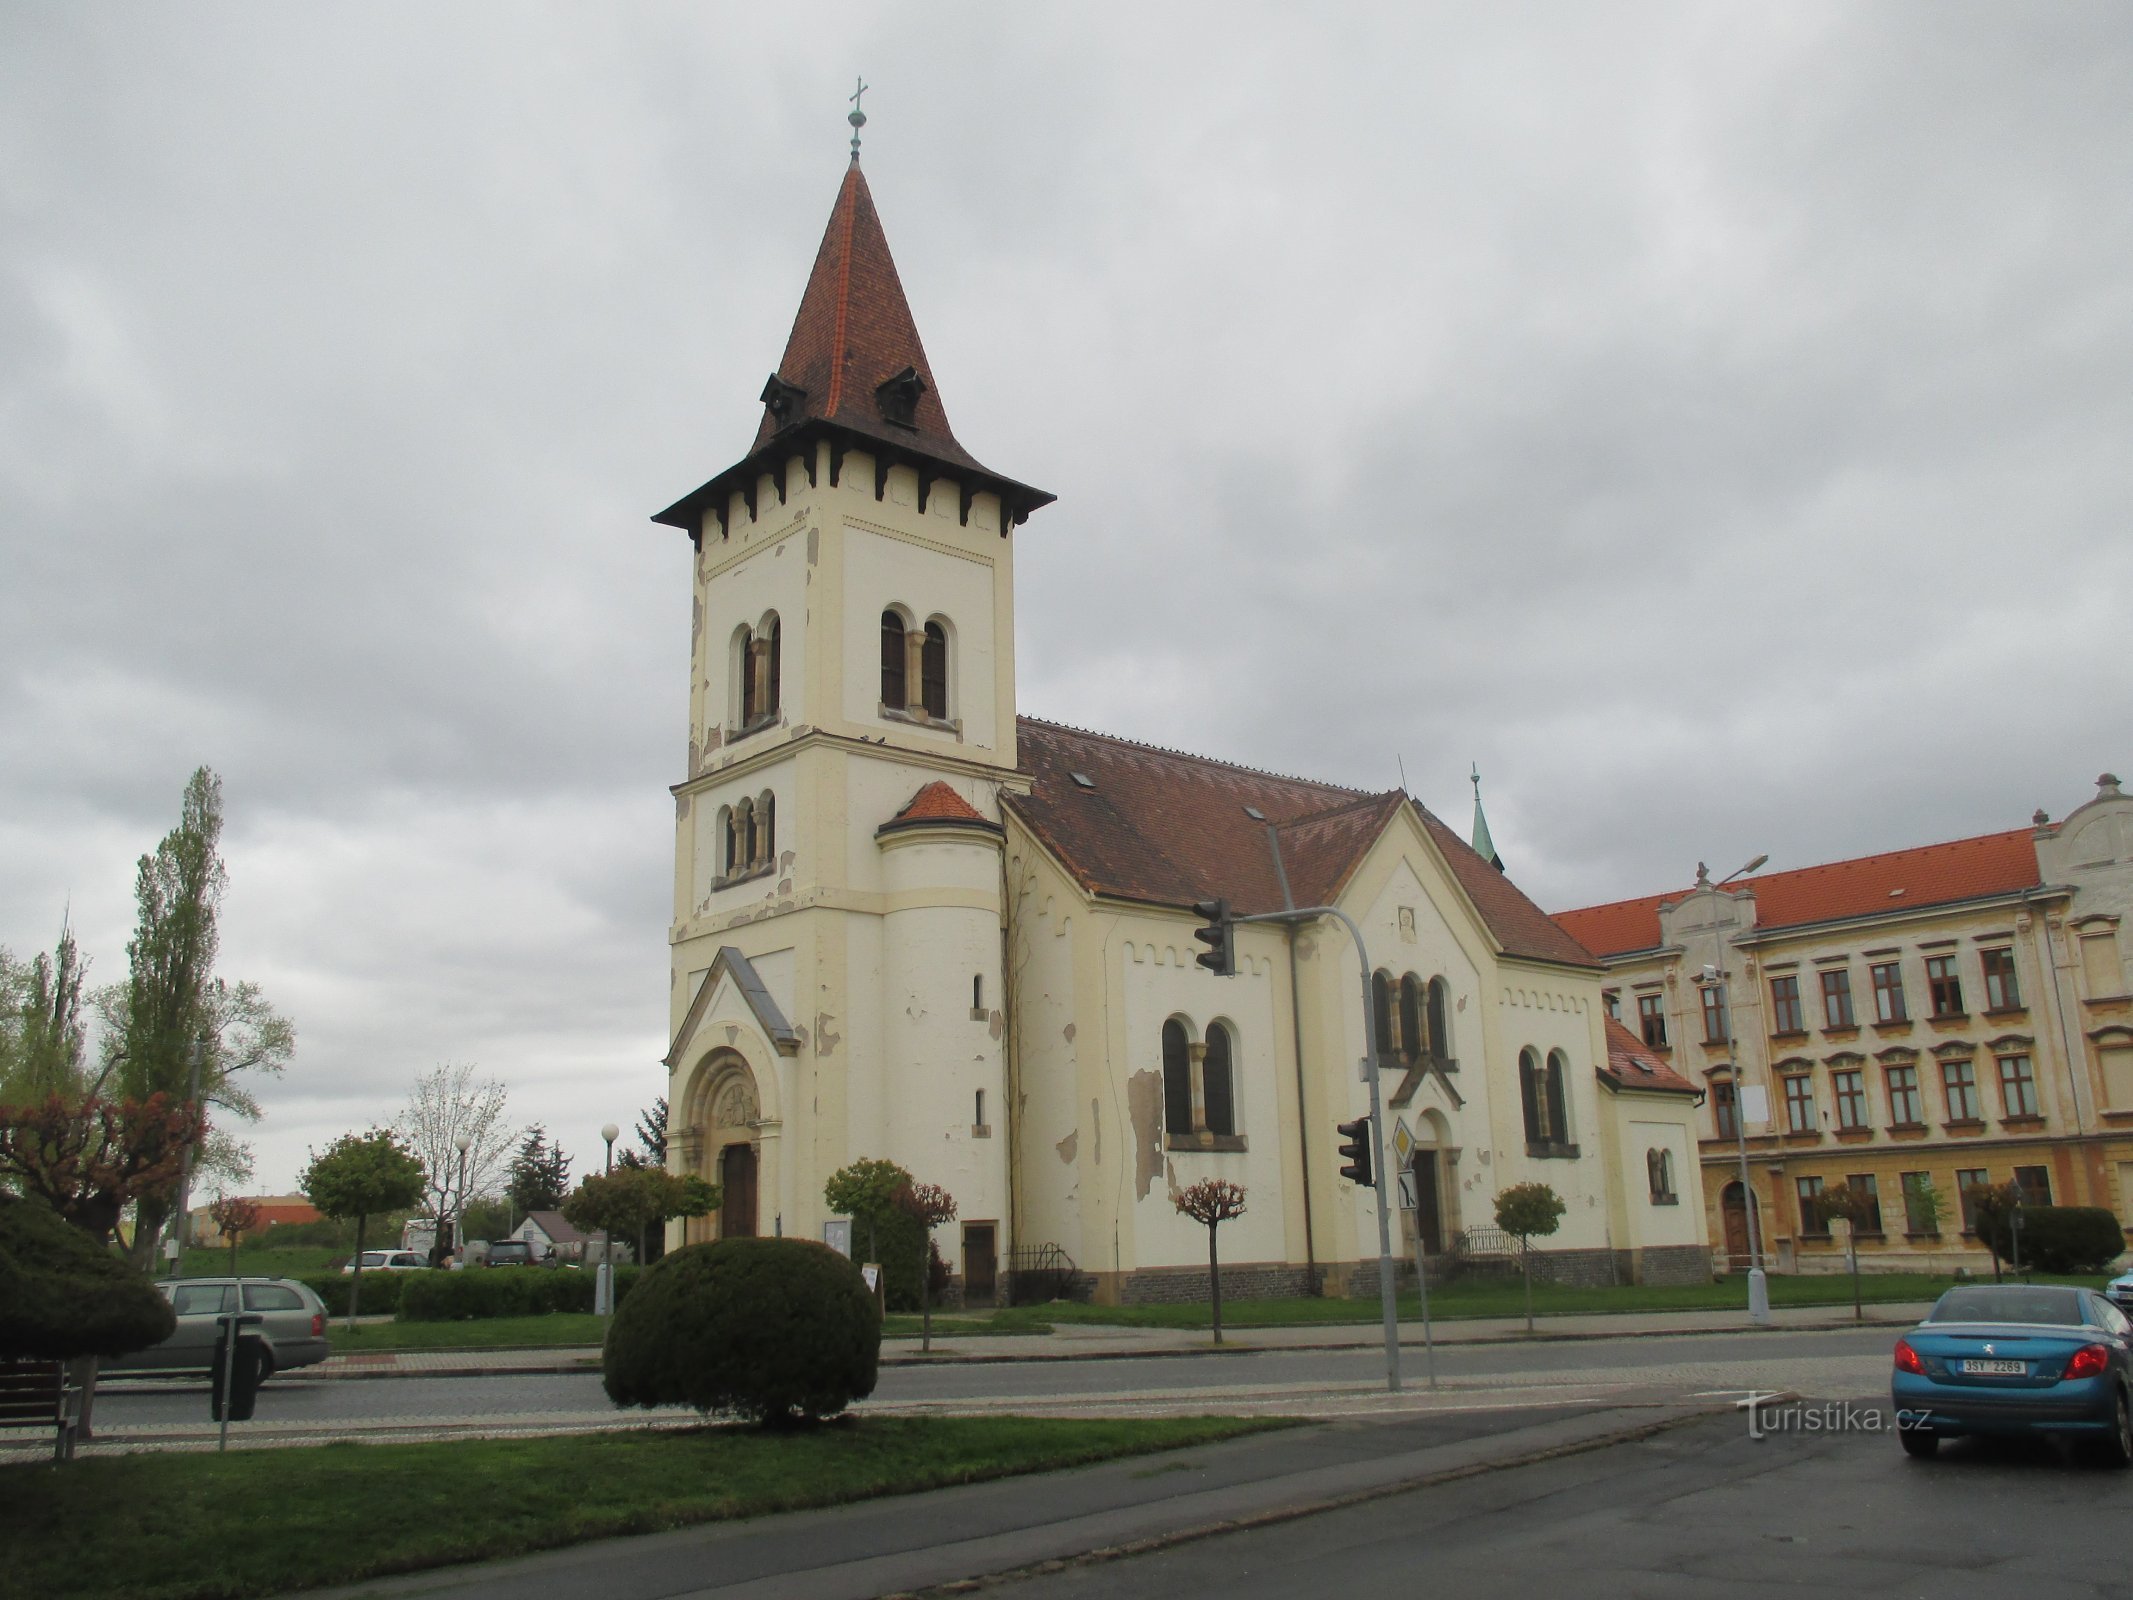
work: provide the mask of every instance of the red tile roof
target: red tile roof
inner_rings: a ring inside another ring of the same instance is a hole
[[[1292,895],[1298,905],[1331,904],[1401,805],[1410,803],[1505,954],[1559,963],[1593,966],[1594,958],[1435,816],[1396,790],[1376,794],[1266,772],[1023,717],[1017,720],[1022,763],[1034,780],[1032,793],[1005,801],[1090,892],[1177,907],[1222,895],[1245,915],[1278,910],[1284,905],[1263,823],[1245,814],[1250,806],[1278,827]]]
[[[2024,828],[1743,879],[1728,887],[1754,891],[1758,929],[1777,929],[1864,917],[1925,906],[1952,904],[2040,886],[2032,829]],[[1689,894],[1687,889],[1557,913],[1556,920],[1591,949],[1609,956],[1654,948],[1661,942],[1659,910]]]
[[[995,826],[944,781],[936,780],[920,788],[895,815],[892,823],[914,824],[927,822],[970,823]]]
[[[1695,1085],[1674,1070],[1668,1062],[1644,1045],[1640,1038],[1616,1019],[1609,1017],[1606,1021],[1607,1063],[1600,1069],[1608,1079],[1623,1088],[1641,1091],[1694,1094],[1700,1092]]]

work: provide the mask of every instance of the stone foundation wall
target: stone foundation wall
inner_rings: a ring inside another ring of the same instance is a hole
[[[1207,1302],[1211,1300],[1210,1273],[1203,1268],[1154,1268],[1120,1274],[1096,1274],[1096,1294],[1099,1303],[1131,1305]],[[1224,1300],[1298,1298],[1311,1293],[1308,1269],[1283,1263],[1223,1263],[1221,1273]]]
[[[1711,1251],[1702,1244],[1645,1248],[1619,1252],[1621,1281],[1647,1285],[1674,1286],[1712,1282]]]

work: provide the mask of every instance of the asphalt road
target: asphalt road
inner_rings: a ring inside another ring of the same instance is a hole
[[[1798,1594],[1992,1600],[2133,1595],[2121,1540],[2133,1497],[2133,1474],[2081,1467],[2048,1446],[1946,1445],[1935,1462],[1911,1462],[1887,1433],[1794,1434],[1753,1441],[1742,1419],[1730,1415],[1634,1443],[1473,1478],[1131,1559],[1098,1562],[985,1591],[1001,1600],[1193,1600],[1289,1600],[1300,1595],[1637,1596],[1663,1600]]]
[[[1840,1396],[1874,1394],[1883,1384],[1892,1333],[1885,1329],[1635,1337],[1450,1348],[1438,1353],[1438,1374],[1449,1385],[1499,1385],[1524,1379],[1550,1387],[1634,1385],[1672,1394],[1758,1387]],[[1382,1351],[1367,1347],[1347,1350],[1263,1350],[1247,1354],[885,1367],[873,1403],[897,1405],[1091,1401],[1129,1397],[1214,1409],[1241,1391],[1305,1393],[1342,1387],[1367,1393],[1383,1381]],[[608,1405],[596,1374],[308,1380],[299,1372],[275,1376],[260,1392],[256,1418],[267,1423],[430,1416],[505,1417],[597,1411]],[[99,1390],[97,1421],[108,1426],[196,1422],[206,1414],[205,1385],[111,1381]],[[1409,1385],[1421,1387],[1421,1352],[1405,1352]]]

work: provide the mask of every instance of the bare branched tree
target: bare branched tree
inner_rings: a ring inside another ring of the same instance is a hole
[[[409,1101],[395,1125],[406,1146],[422,1164],[425,1177],[425,1202],[437,1218],[460,1217],[469,1199],[495,1194],[523,1131],[505,1121],[507,1090],[497,1079],[476,1078],[474,1065],[445,1063],[417,1079]],[[457,1143],[463,1134],[468,1143],[463,1158]]]

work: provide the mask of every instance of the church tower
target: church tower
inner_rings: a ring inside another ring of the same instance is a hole
[[[695,555],[687,771],[676,785],[676,879],[671,945],[670,1166],[725,1186],[722,1213],[675,1229],[676,1241],[761,1232],[823,1238],[826,1176],[858,1157],[887,1157],[957,1197],[964,1233],[936,1241],[981,1295],[992,1258],[1011,1247],[1002,971],[1002,790],[1018,790],[1013,635],[1013,529],[1054,497],[986,469],[955,438],[858,159],[857,139],[748,454],[653,518],[688,535]]]

